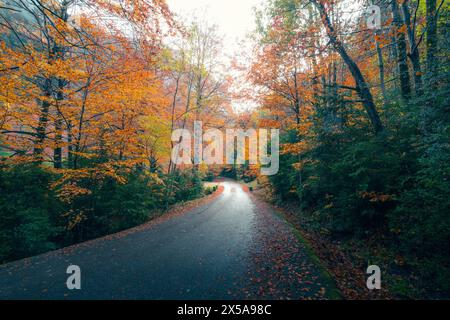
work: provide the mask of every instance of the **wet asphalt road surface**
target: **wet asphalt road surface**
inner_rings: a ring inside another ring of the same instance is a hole
[[[216,199],[191,211],[163,222],[117,237],[106,237],[75,246],[0,266],[0,299],[320,299],[327,298],[329,290],[319,269],[311,260],[306,250],[296,237],[291,227],[276,215],[271,207],[258,201],[237,183],[225,181],[223,193]],[[81,290],[69,290],[65,283],[69,276],[66,272],[68,265],[78,265],[81,270]]]

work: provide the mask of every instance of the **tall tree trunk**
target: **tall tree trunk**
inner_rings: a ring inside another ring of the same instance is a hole
[[[424,121],[429,122],[430,113],[436,105],[436,95],[438,74],[437,55],[436,57],[438,44],[437,41],[437,20],[436,0],[426,0],[426,22],[427,34],[426,43],[427,53],[426,57],[427,65],[427,79],[429,83],[429,91],[426,106],[427,104],[426,120]]]
[[[415,36],[415,25],[412,25],[410,12],[409,5],[409,0],[405,0],[402,4],[402,8],[404,20],[407,27],[408,36],[410,51],[408,55],[412,64],[414,77],[414,80],[416,96],[419,97],[423,95],[423,88],[422,73],[420,61],[420,56],[418,47],[416,43]]]
[[[436,64],[437,40],[437,28],[436,5],[436,0],[426,0],[426,25],[427,31],[426,44],[427,52],[426,56],[427,66],[427,71],[431,77],[436,76]]]
[[[299,127],[301,123],[301,103],[300,99],[298,81],[297,76],[298,76],[296,67],[294,69],[293,77],[294,81],[294,88],[295,92],[294,99],[294,110],[296,118],[297,131],[296,142],[299,143],[301,142],[301,138],[300,134]],[[297,193],[299,200],[300,204],[302,201],[302,194],[303,190],[302,183],[302,172],[301,167],[298,172],[298,186]],[[300,166],[302,160],[302,156],[300,152],[298,154],[298,158],[299,164]]]
[[[72,131],[72,124],[70,120],[69,119],[67,126],[67,140],[68,148],[67,163],[67,167],[69,168],[73,168],[73,147],[72,142],[73,144]]]
[[[384,107],[385,106],[387,105],[388,98],[387,100],[387,94],[385,84],[385,72],[383,56],[381,48],[377,39],[375,39],[376,50],[377,54],[378,64],[380,83],[380,86],[382,94]]]
[[[399,74],[401,95],[404,101],[409,101],[411,94],[411,90],[409,74],[408,66],[407,61],[406,40],[404,32],[399,32],[403,25],[403,22],[401,18],[398,5],[397,0],[391,1],[391,6],[393,17],[393,22],[396,29],[395,31],[396,37],[397,55],[398,53],[397,59]]]
[[[55,133],[54,164],[54,168],[58,169],[62,168],[62,124],[63,120],[62,119],[61,108],[58,108],[55,113]],[[57,80],[58,90],[56,93],[57,106],[60,107],[60,103],[64,98],[63,90],[65,83],[63,79],[59,78]],[[60,17],[64,22],[68,22],[68,15],[67,8],[68,4],[65,0],[61,5],[60,12]],[[54,55],[59,59],[64,60],[65,51],[65,47],[58,46],[55,42],[54,47]]]
[[[75,154],[73,158],[73,168],[76,169],[78,168],[79,153],[81,150],[81,142],[83,129],[84,121],[84,117],[86,110],[87,98],[89,93],[89,89],[91,81],[91,78],[89,77],[86,82],[86,84],[83,93],[82,102],[79,120],[78,125],[78,133],[76,138],[75,147]]]
[[[49,116],[50,105],[51,89],[51,79],[45,79],[43,90],[43,99],[41,103],[40,113],[38,125],[36,132],[36,139],[34,143],[34,150],[33,152],[39,162],[43,160],[42,155],[44,147],[43,145],[46,138],[46,134]]]
[[[55,137],[54,160],[54,168],[58,169],[62,168],[62,145],[61,147],[62,139],[62,127],[63,123],[62,116],[60,113],[61,110],[59,108],[56,112],[55,119]],[[57,104],[60,108],[59,102],[63,100],[64,96],[63,92],[64,84],[64,79],[58,79],[58,85],[57,100]]]
[[[331,109],[333,127],[336,128],[341,126],[342,122],[340,121],[339,114],[339,99],[338,94],[337,73],[337,69],[336,62],[332,62],[331,87],[331,103],[332,111]]]
[[[396,60],[398,56],[398,52],[396,43],[396,39],[395,36],[391,36],[391,44],[393,45],[390,45],[390,59],[388,60],[394,61]],[[398,65],[399,64],[395,63],[393,72],[393,76],[396,80],[399,76],[399,70]],[[393,86],[396,92],[399,88],[398,85],[398,81],[393,81]]]
[[[436,0],[426,0],[426,66],[427,72],[426,76],[428,81],[429,89],[422,117],[422,130],[424,134],[428,134],[434,109],[436,105],[436,95],[438,74],[437,61],[436,62],[437,56],[437,15]]]
[[[383,132],[383,126],[378,113],[371,93],[367,83],[358,66],[348,54],[341,41],[338,40],[335,30],[331,23],[324,6],[321,0],[311,0],[320,13],[322,22],[324,25],[331,42],[334,47],[348,67],[356,84],[357,92],[363,102],[362,102],[375,133]]]
[[[58,169],[62,168],[62,149],[61,145],[62,137],[62,120],[59,116],[55,116],[58,118],[55,121],[55,138],[54,159],[54,169]]]
[[[171,131],[172,133],[174,129],[175,113],[176,103],[178,95],[180,79],[181,79],[181,75],[178,75],[176,79],[176,85],[173,97],[171,109]],[[172,170],[172,157],[170,157],[169,161],[168,170],[168,171],[169,176]],[[171,151],[173,148],[173,142],[171,139]]]

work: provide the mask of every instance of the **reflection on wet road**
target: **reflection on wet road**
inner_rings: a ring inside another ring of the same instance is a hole
[[[0,299],[18,298],[39,299],[221,299],[248,298],[284,298],[321,297],[323,288],[314,269],[289,227],[271,212],[260,205],[237,183],[226,180],[223,193],[216,199],[185,214],[120,237],[99,239],[69,250],[61,250],[0,266]],[[81,268],[81,290],[68,290],[66,286],[66,268],[73,263]],[[283,246],[294,247],[294,251],[284,250]],[[311,270],[302,275],[305,270]]]

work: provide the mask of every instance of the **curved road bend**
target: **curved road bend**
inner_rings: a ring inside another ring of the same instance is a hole
[[[117,237],[106,237],[75,246],[0,266],[0,299],[300,299],[307,298],[318,299],[327,298],[329,290],[319,268],[313,263],[303,246],[298,240],[290,227],[274,213],[270,206],[260,203],[237,183],[228,181],[223,183],[225,189],[220,196],[211,202],[186,213],[163,222]],[[71,263],[81,268],[81,290],[68,290],[66,286],[66,269]]]

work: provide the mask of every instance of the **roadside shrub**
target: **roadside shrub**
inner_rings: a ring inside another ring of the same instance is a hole
[[[215,176],[214,172],[210,171],[208,171],[205,176],[204,179],[204,181],[212,182],[215,178]]]
[[[209,195],[215,192],[216,190],[217,192],[218,186],[216,185],[213,186],[205,187],[204,190],[205,195]]]
[[[197,198],[203,194],[203,184],[198,171],[194,170],[187,170],[183,171],[178,171],[172,174],[172,177],[171,177],[173,185],[173,201],[175,202],[188,201]]]
[[[53,240],[62,230],[62,226],[58,225],[58,216],[62,205],[57,199],[53,191],[49,188],[53,175],[38,166],[28,164],[14,166],[10,168],[4,166],[0,167],[0,261],[3,262],[41,253],[59,247]]]

